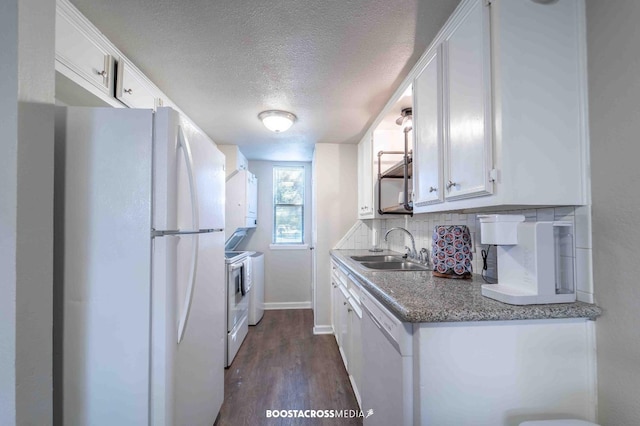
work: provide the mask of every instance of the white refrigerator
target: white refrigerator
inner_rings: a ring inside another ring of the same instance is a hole
[[[97,425],[212,426],[223,401],[225,317],[224,211],[225,187],[224,157],[213,142],[172,109],[144,110],[104,108],[60,108],[56,112],[55,232],[55,287],[57,304],[54,334],[62,352],[54,363],[54,404],[62,424],[72,426]]]

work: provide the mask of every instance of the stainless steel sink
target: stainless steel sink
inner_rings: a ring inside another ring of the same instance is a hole
[[[370,269],[380,270],[395,271],[427,271],[431,269],[423,265],[417,263],[406,261],[379,261],[377,262],[361,262],[360,264],[364,267]]]
[[[394,255],[368,255],[364,256],[351,256],[351,260],[352,259],[359,262],[402,262],[404,261],[403,257]]]

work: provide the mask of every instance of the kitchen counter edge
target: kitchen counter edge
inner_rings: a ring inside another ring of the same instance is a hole
[[[367,271],[349,256],[372,254],[365,250],[330,250],[330,257],[344,268],[348,274],[403,322],[419,323],[491,321],[545,319],[584,318],[594,320],[602,314],[602,309],[596,305],[583,302],[559,304],[527,305],[511,305],[481,296],[481,286],[485,282],[476,274],[472,280],[456,280],[433,277],[431,271],[412,272],[400,271]],[[381,254],[399,254],[391,252],[385,252]]]

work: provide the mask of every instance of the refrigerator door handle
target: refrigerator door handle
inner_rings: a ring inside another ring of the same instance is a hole
[[[170,236],[188,235],[195,234],[200,234],[218,232],[223,232],[225,228],[216,228],[212,229],[202,229],[190,231],[172,230],[158,230],[152,229],[151,233],[153,238],[157,237]]]
[[[178,125],[178,143],[182,148],[184,158],[187,171],[192,212],[192,226],[194,231],[192,233],[197,234],[201,232],[195,230],[199,230],[199,209],[198,204],[196,182],[194,178],[193,167],[193,160],[190,145],[182,127]],[[178,327],[178,344],[182,341],[189,317],[192,301],[195,283],[198,258],[198,249],[199,235],[194,235],[192,244],[191,265],[188,280],[188,286],[180,316]]]
[[[177,343],[179,344],[183,339],[191,308],[193,297],[193,292],[195,285],[196,276],[198,260],[199,244],[199,238],[196,234],[193,239],[192,246],[191,262],[189,275],[187,292],[181,312],[178,328],[178,338]]]
[[[198,204],[196,183],[193,172],[193,162],[190,145],[181,126],[178,126],[178,133],[179,145],[182,149],[187,170],[189,185],[192,213],[192,225],[194,229],[199,229],[199,219]]]

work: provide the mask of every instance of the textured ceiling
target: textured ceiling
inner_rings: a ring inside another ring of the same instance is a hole
[[[72,0],[73,4],[217,143],[238,145],[250,160],[310,160],[314,143],[355,143],[359,140],[460,0],[274,0],[270,1],[250,0],[219,1],[213,0]],[[258,113],[270,109],[283,109],[297,114],[298,120],[287,133],[275,134],[265,129],[257,118]]]

